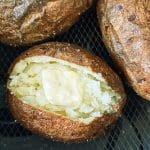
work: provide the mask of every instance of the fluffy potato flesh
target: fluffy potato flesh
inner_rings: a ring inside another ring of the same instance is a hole
[[[33,57],[29,57],[22,60],[17,63],[14,67],[9,77],[7,85],[8,89],[20,100],[25,103],[32,106],[58,115],[62,115],[70,119],[82,122],[87,124],[91,121],[96,117],[100,117],[105,113],[113,112],[115,111],[113,107],[115,103],[116,103],[121,99],[120,95],[115,92],[107,83],[100,73],[94,73],[90,68],[84,67],[58,59],[47,56],[35,56]]]

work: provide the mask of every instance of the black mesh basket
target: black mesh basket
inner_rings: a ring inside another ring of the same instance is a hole
[[[113,149],[118,150],[134,150],[139,149],[150,150],[150,103],[137,96],[133,91],[127,84],[123,76],[125,88],[127,95],[127,103],[125,107],[123,112],[123,116],[119,119],[115,125],[111,126],[106,135],[97,139],[96,140],[80,144],[65,144],[57,142],[50,141],[32,134],[32,133],[23,128],[20,124],[15,121],[11,115],[7,107],[7,101],[5,88],[6,84],[7,76],[7,72],[8,68],[13,60],[23,51],[30,47],[19,47],[15,48],[0,44],[0,150],[79,150],[103,150],[101,149],[109,150]],[[78,44],[78,45],[103,58],[116,72],[122,76],[115,67],[105,48],[100,35],[96,15],[96,10],[94,5],[90,10],[83,15],[78,23],[72,27],[69,31],[60,36],[47,40],[48,41],[60,41]]]

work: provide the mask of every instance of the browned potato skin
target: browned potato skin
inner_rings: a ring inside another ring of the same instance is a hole
[[[112,57],[117,63],[124,73],[129,82],[137,93],[145,99],[150,100],[150,1],[148,0],[99,0],[97,6],[97,13],[98,19],[104,42],[109,52]]]
[[[6,0],[8,1],[4,1],[0,2],[0,41],[7,44],[12,45],[21,45],[32,44],[32,43],[40,41],[47,38],[63,32],[67,30],[78,20],[82,13],[86,11],[92,4],[92,0],[38,0],[40,1],[34,0]]]
[[[44,137],[58,141],[67,142],[81,142],[95,138],[100,135],[104,134],[106,127],[113,123],[120,117],[122,109],[125,103],[125,96],[123,87],[121,82],[119,78],[108,66],[105,62],[98,57],[93,55],[89,53],[83,49],[77,46],[64,43],[58,43],[48,43],[36,46],[21,54],[13,63],[8,71],[8,75],[10,74],[15,64],[19,61],[27,57],[42,55],[48,56],[63,60],[83,66],[90,67],[94,72],[98,73],[102,73],[105,78],[113,89],[121,95],[121,101],[114,105],[116,112],[114,113],[105,114],[101,117],[96,118],[90,123],[86,125],[86,124],[76,121],[71,120],[66,117],[62,116],[52,113],[41,110],[28,105],[19,100],[8,90],[8,100],[10,109],[14,117],[28,129],[33,132]]]

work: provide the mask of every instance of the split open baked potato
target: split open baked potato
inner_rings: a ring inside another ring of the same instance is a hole
[[[122,83],[119,78],[103,60],[98,57],[91,54],[78,46],[64,43],[59,43],[55,42],[53,43],[47,43],[33,47],[19,55],[11,66],[8,72],[9,75],[7,84],[8,94],[8,100],[10,109],[15,119],[32,132],[43,136],[49,139],[66,142],[80,142],[95,138],[103,134],[106,128],[120,117],[125,101],[125,95]]]

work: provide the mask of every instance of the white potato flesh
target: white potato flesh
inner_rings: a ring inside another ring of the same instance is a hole
[[[93,120],[94,118],[102,116],[104,113],[116,111],[113,109],[113,105],[121,99],[120,95],[115,92],[107,83],[100,73],[95,73],[89,68],[81,66],[58,59],[47,56],[35,56],[33,57],[29,57],[22,60],[17,63],[14,67],[10,75],[7,86],[10,91],[20,100],[34,107],[42,109],[42,110],[51,112],[68,117],[70,119],[82,122],[87,124]]]
[[[42,83],[44,91],[46,98],[50,103],[54,105],[58,105],[72,107],[77,107],[80,103],[82,100],[82,92],[83,94],[82,85],[77,83],[81,82],[80,81],[80,76],[75,72],[68,70],[64,67],[62,71],[62,68],[59,69],[60,66],[55,65],[57,67],[54,69],[52,68],[48,68],[42,71]],[[51,65],[52,67],[54,66],[52,65]]]

